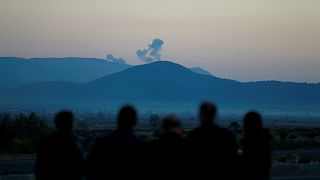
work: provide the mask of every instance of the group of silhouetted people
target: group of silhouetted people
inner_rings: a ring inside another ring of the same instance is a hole
[[[270,149],[271,137],[269,131],[263,128],[261,116],[255,112],[250,112],[246,114],[243,121],[244,129],[244,136],[240,142],[237,142],[236,135],[226,129],[221,127],[216,124],[217,109],[215,105],[208,102],[200,104],[199,113],[200,126],[191,131],[185,137],[181,122],[176,116],[172,115],[165,117],[162,124],[163,132],[157,139],[151,142],[144,142],[135,135],[134,130],[138,120],[136,110],[131,106],[125,106],[120,110],[117,120],[117,129],[112,133],[104,137],[98,138],[95,143],[90,152],[86,155],[83,151],[79,142],[73,133],[74,125],[73,113],[66,111],[58,113],[55,118],[57,132],[48,137],[41,142],[37,150],[36,175],[36,179],[40,180],[45,179],[60,179],[79,180],[85,178],[89,180],[106,179],[153,179],[162,178],[171,179],[175,178],[182,179],[194,178],[199,179],[240,179],[265,180],[270,179],[271,157]],[[239,151],[241,145],[242,152]]]

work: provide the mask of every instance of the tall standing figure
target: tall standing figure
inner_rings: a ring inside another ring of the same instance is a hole
[[[192,131],[187,137],[188,149],[190,156],[190,163],[188,167],[188,173],[195,176],[199,179],[231,179],[238,175],[237,173],[238,155],[237,151],[238,149],[236,139],[232,133],[216,124],[217,110],[216,106],[210,102],[206,102],[201,104],[199,110],[199,114],[200,126]]]
[[[243,149],[242,160],[242,164],[243,172],[245,179],[254,180],[266,180],[270,179],[271,159],[271,136],[268,130],[263,128],[262,122],[262,118],[260,114],[256,112],[250,112],[245,115],[243,122],[245,135],[242,141]]]
[[[43,140],[39,145],[37,149],[37,157],[35,170],[36,174],[35,176],[37,180],[55,180],[60,179],[77,180],[81,180],[83,175],[84,167],[84,156],[81,145],[79,143],[75,135],[73,135],[74,125],[74,121],[72,112],[67,111],[63,111],[58,113],[55,117],[55,123],[57,131],[48,137]]]
[[[125,106],[120,109],[117,120],[117,129],[112,133],[104,137],[97,139],[96,142],[91,151],[88,158],[88,170],[87,179],[108,179],[111,177],[114,179],[120,179],[129,177],[133,178],[137,176],[139,169],[139,162],[141,143],[139,139],[135,136],[134,132],[134,128],[137,122],[137,114],[135,109],[131,106]]]
[[[156,176],[161,179],[165,179],[169,177],[173,179],[183,179],[185,172],[185,163],[189,157],[184,153],[186,150],[184,144],[184,140],[182,136],[183,132],[181,121],[174,115],[169,115],[164,118],[163,123],[163,132],[157,140],[152,143],[151,147],[151,152],[153,152],[149,157],[147,163],[153,165],[150,171]]]

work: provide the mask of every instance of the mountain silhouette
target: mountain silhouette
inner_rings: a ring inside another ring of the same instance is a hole
[[[32,58],[28,59],[15,57],[0,57],[0,85],[3,87],[18,87],[26,84],[33,83],[52,81],[65,81],[77,83],[83,83],[103,77],[109,75],[113,73],[119,72],[132,66],[131,65],[111,62],[103,59],[91,58],[80,58],[76,57],[58,58]],[[195,68],[189,68],[193,71],[200,74],[204,74],[209,75],[210,73],[203,69],[199,67]]]
[[[211,96],[212,91],[210,90],[214,87],[217,87],[221,84],[237,85],[238,82],[230,80],[221,79],[211,76],[203,75],[195,73],[179,64],[167,61],[158,61],[153,63],[135,66],[120,72],[84,84],[88,96],[92,96],[93,93],[98,98],[102,97],[109,99],[108,95],[114,99],[137,101],[147,101],[160,102],[166,100],[174,102],[185,101],[197,101],[205,99]]]
[[[126,64],[114,63],[106,60],[93,58],[80,58],[76,57],[60,58],[33,58],[29,59],[12,57],[0,57],[0,82],[1,86],[6,87],[17,87],[26,84],[31,83],[51,81],[67,81],[77,83],[83,83],[120,71],[132,66]]]
[[[175,63],[164,61],[158,61],[153,63],[134,66],[123,70],[86,83],[74,83],[57,81],[53,82],[34,83],[11,89],[5,88],[0,89],[0,98],[6,103],[13,107],[21,105],[53,104],[66,106],[81,105],[101,105],[111,103],[123,102],[140,103],[178,103],[199,102],[205,100],[210,100],[221,104],[244,105],[242,104],[288,106],[292,105],[303,106],[320,105],[320,84],[299,83],[272,81],[249,82],[247,83],[195,73],[189,69],[181,65]]]

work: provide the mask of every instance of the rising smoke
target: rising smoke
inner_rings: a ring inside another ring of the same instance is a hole
[[[107,54],[106,59],[110,61],[115,63],[126,64],[126,60],[125,60],[122,58],[117,58],[115,57],[111,54]]]
[[[140,60],[141,60],[146,63],[150,63],[154,61],[161,60],[161,54],[160,54],[162,47],[164,43],[164,41],[160,39],[154,39],[151,44],[148,44],[148,48],[147,49],[137,50],[137,52],[136,53]]]

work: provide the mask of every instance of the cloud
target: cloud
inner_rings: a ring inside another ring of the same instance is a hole
[[[164,41],[160,39],[153,39],[152,43],[150,44],[148,44],[148,48],[147,49],[137,50],[137,52],[136,53],[140,60],[144,61],[146,63],[150,63],[157,60],[161,60],[161,54],[160,54],[163,44],[164,46]]]
[[[126,64],[126,60],[125,60],[122,58],[117,58],[115,57],[111,54],[107,54],[106,59],[110,61],[115,63]]]

